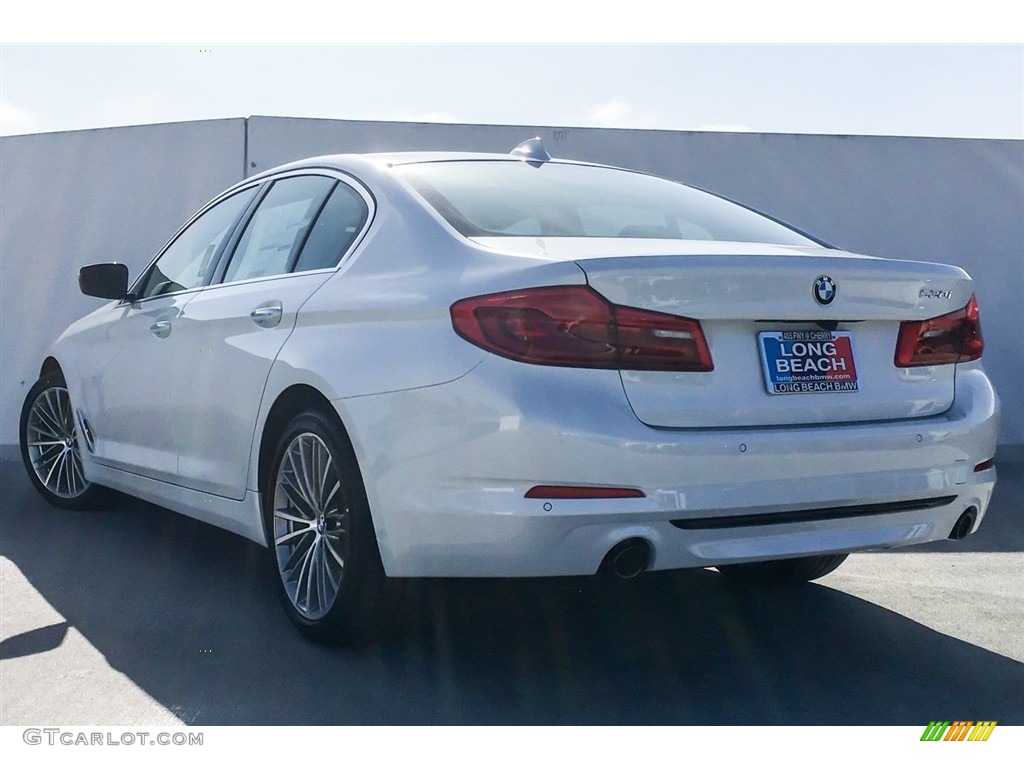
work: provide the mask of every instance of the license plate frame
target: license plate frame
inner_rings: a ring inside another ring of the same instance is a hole
[[[856,368],[852,331],[803,330],[799,331],[766,331],[758,333],[758,344],[765,387],[769,395],[848,393],[860,391],[860,384]]]

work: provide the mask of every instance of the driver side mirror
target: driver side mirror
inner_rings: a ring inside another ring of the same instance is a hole
[[[125,299],[128,294],[128,281],[129,271],[126,265],[118,263],[102,263],[84,266],[79,270],[79,285],[81,292],[85,295],[108,299]]]

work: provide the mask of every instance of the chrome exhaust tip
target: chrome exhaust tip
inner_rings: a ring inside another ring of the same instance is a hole
[[[650,548],[648,542],[643,539],[636,538],[622,541],[613,547],[605,557],[600,570],[623,580],[633,579],[648,569],[650,555]]]
[[[974,527],[977,517],[977,512],[976,508],[972,506],[967,509],[958,519],[951,531],[948,538],[952,540],[961,540],[967,537],[971,532]]]

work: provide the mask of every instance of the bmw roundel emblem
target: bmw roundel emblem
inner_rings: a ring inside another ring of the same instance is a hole
[[[816,301],[822,305],[829,305],[834,299],[837,293],[837,287],[835,282],[829,275],[821,275],[815,280],[813,288],[813,294]]]

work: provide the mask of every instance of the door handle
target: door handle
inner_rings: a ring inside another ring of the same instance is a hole
[[[282,306],[279,304],[275,305],[259,307],[255,309],[250,313],[250,317],[257,326],[264,328],[272,328],[277,326],[280,322],[282,318]]]
[[[150,326],[150,331],[156,336],[160,338],[166,338],[170,334],[172,325],[170,321],[166,320],[162,320],[156,322]]]

